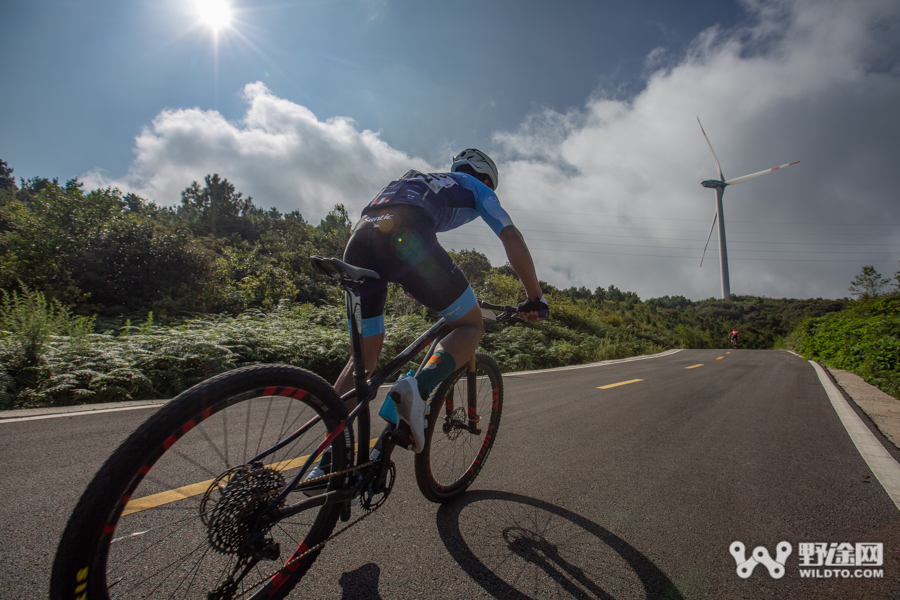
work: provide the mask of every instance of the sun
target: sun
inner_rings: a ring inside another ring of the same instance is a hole
[[[216,32],[230,25],[232,18],[232,12],[230,4],[225,0],[196,0],[195,6],[201,22]]]

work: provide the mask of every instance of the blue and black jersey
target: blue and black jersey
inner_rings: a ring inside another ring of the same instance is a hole
[[[512,221],[492,190],[474,177],[465,173],[432,173],[426,174],[412,170],[399,179],[392,182],[382,190],[364,209],[364,214],[399,204],[413,205],[423,208],[432,221],[436,233],[449,231],[481,217],[497,235],[507,226],[512,225]]]
[[[497,235],[513,223],[493,191],[474,177],[464,173],[423,173],[411,170],[398,180],[392,182],[377,194],[362,211],[362,217],[355,227],[344,254],[345,261],[356,266],[377,271],[381,279],[366,279],[359,288],[362,304],[362,336],[367,337],[385,333],[383,313],[387,295],[387,282],[397,282],[416,299],[451,322],[463,317],[476,305],[476,297],[464,274],[438,242],[436,233],[452,230],[480,216]]]

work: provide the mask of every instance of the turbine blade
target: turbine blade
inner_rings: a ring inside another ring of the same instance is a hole
[[[718,172],[719,180],[724,182],[724,176],[721,169],[719,162],[706,133],[702,126],[702,123],[700,123],[699,117],[697,117],[698,123],[705,138],[712,154]]]
[[[739,177],[726,181],[725,182],[726,185],[732,185],[744,182],[748,180],[795,164],[797,164],[801,161],[795,161],[793,162],[755,173]]]
[[[704,246],[703,253],[702,253],[700,265],[702,269],[703,257],[704,259],[706,248],[707,250],[708,243],[711,237],[711,234],[715,226],[718,214],[717,211],[714,214],[714,216],[708,236],[708,237]]]

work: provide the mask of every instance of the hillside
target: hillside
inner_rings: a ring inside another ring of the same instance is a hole
[[[895,293],[889,296],[863,299],[851,303],[843,310],[804,321],[785,341],[785,345],[795,350],[805,358],[818,361],[828,366],[847,370],[858,374],[868,382],[896,398],[900,398],[900,295]]]
[[[340,256],[350,233],[351,220],[345,207],[338,205],[317,225],[308,224],[298,212],[283,215],[274,209],[262,210],[216,174],[183,190],[180,205],[165,208],[113,189],[85,191],[80,183],[35,178],[16,186],[6,165],[0,195],[0,408],[169,397],[216,373],[254,362],[284,362],[309,368],[330,379],[335,377],[349,353],[341,291],[312,270],[307,257],[314,254]],[[557,289],[542,282],[553,313],[548,322],[487,331],[481,345],[508,371],[571,365],[679,348],[725,348],[731,328],[739,328],[745,348],[775,348],[799,323],[844,309],[848,301],[771,299],[744,296],[696,301],[674,296],[641,300],[636,293],[609,287]],[[480,297],[495,303],[516,304],[522,299],[523,290],[509,265],[496,267],[476,249],[451,252]],[[386,305],[387,352],[399,350],[437,318],[393,286]]]

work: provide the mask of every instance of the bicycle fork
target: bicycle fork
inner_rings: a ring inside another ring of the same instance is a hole
[[[467,397],[468,409],[467,413],[468,421],[468,428],[471,433],[478,435],[481,431],[476,427],[481,418],[477,413],[477,384],[476,361],[474,353],[468,362],[466,375],[467,379]]]
[[[454,429],[461,429],[466,430],[473,434],[479,435],[482,431],[477,427],[481,417],[477,413],[477,383],[476,360],[474,354],[466,365],[466,398],[465,405],[459,407],[460,411],[458,414],[454,400],[454,388],[450,389],[444,403],[445,417],[444,432],[448,433]],[[465,414],[465,421],[462,419]]]

